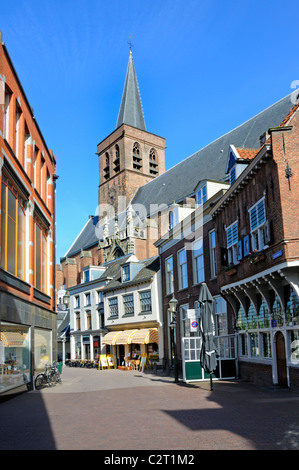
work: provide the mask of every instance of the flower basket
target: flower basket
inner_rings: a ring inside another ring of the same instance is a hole
[[[265,255],[263,253],[256,250],[252,251],[254,252],[249,253],[248,258],[248,260],[250,264],[255,264],[261,261],[265,258]]]

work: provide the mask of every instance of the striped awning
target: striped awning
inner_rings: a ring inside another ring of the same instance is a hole
[[[158,334],[158,329],[156,328],[150,328],[146,329],[141,329],[136,332],[133,336],[131,340],[131,343],[136,344],[142,344],[159,343]]]
[[[23,347],[25,339],[27,338],[27,335],[22,334],[18,332],[0,332],[0,339],[3,343],[5,347]]]
[[[118,336],[119,335],[123,332],[121,331],[112,331],[108,333],[102,338],[102,344],[111,345],[115,345],[115,342]]]
[[[139,331],[135,329],[133,330],[125,330],[120,333],[117,337],[115,341],[115,344],[118,345],[127,344],[131,344],[133,335],[137,332]]]

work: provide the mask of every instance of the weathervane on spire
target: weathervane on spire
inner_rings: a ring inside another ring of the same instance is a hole
[[[130,48],[130,52],[131,54],[131,50],[133,46],[133,45],[131,41],[132,35],[131,35],[129,39],[129,42],[128,43]]]

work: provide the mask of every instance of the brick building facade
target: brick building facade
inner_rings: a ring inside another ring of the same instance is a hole
[[[0,115],[0,175],[1,193],[0,200],[1,214],[0,223],[1,227],[0,304],[0,364],[1,370],[0,393],[25,383],[29,386],[35,371],[56,357],[56,305],[55,296],[56,282],[55,261],[56,257],[55,248],[56,158],[48,148],[38,125],[31,107],[13,65],[5,44],[0,42],[0,96],[1,100]]]
[[[234,320],[239,342],[239,367],[240,377],[260,383],[277,384],[284,386],[298,386],[299,368],[298,342],[299,338],[299,278],[298,274],[299,262],[299,226],[297,210],[297,203],[299,199],[298,180],[299,113],[297,104],[278,127],[269,127],[265,142],[260,149],[256,150],[254,158],[247,160],[245,167],[221,200],[215,206],[212,211],[217,237],[219,271],[218,280],[221,293],[231,305],[234,313]],[[236,158],[228,168],[228,172],[233,172],[238,163]]]

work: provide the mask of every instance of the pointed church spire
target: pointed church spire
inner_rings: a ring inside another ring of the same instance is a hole
[[[123,124],[127,124],[133,127],[146,131],[146,129],[140,95],[134,64],[132,55],[132,51],[130,50],[129,60],[128,64],[127,71],[123,93],[116,128],[117,128]]]

